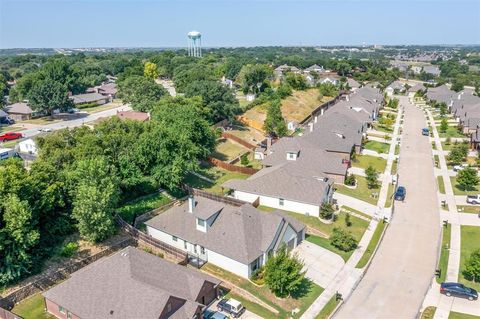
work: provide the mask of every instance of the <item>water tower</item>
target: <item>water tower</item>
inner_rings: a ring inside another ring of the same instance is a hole
[[[187,34],[188,38],[188,55],[194,57],[202,57],[201,46],[201,36],[200,32],[196,31],[192,31]]]

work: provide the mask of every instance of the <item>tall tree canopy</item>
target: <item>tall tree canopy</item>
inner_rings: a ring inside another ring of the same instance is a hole
[[[240,84],[242,88],[244,93],[252,93],[257,94],[263,91],[269,86],[267,80],[270,80],[273,76],[273,71],[268,65],[258,64],[249,64],[243,66],[238,75],[236,81]]]
[[[145,112],[151,111],[155,103],[159,101],[161,97],[167,95],[168,93],[163,87],[155,83],[153,79],[142,76],[132,76],[119,83],[119,95],[125,103],[130,103],[134,110]]]

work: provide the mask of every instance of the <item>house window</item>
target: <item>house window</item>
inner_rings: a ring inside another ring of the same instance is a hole
[[[167,313],[170,313],[172,309],[171,303],[168,303],[167,306]]]
[[[184,241],[184,249],[187,249],[187,241]]]
[[[201,246],[200,247],[201,254],[205,254],[205,248]]]
[[[197,245],[194,245],[194,253],[197,254]]]
[[[205,220],[201,219],[197,219],[197,224],[201,227],[205,227]]]
[[[279,198],[279,204],[280,206],[284,206],[284,199],[283,198]]]
[[[59,306],[59,312],[64,314],[66,312],[65,308],[64,308],[61,306]]]
[[[172,236],[172,240],[176,242],[178,241],[178,238],[176,236]]]
[[[72,319],[72,313],[68,312],[67,313],[67,319]]]

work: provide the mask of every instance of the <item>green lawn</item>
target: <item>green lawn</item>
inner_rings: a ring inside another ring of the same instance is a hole
[[[251,293],[266,303],[279,311],[279,314],[273,317],[285,319],[291,315],[291,311],[296,308],[300,310],[297,314],[293,315],[293,318],[299,318],[305,311],[323,291],[323,288],[306,279],[303,282],[302,292],[300,296],[296,296],[284,298],[277,298],[266,285],[260,286],[255,285],[249,280],[229,272],[208,262],[207,264],[202,267],[202,270],[215,276],[225,280]],[[274,318],[272,317],[264,317],[267,318]]]
[[[430,307],[426,307],[422,313],[420,319],[433,319],[434,316],[436,311],[436,307],[432,306],[428,306]]]
[[[107,103],[107,104],[90,107],[86,108],[82,108],[81,111],[88,112],[88,113],[92,114],[119,107],[122,104],[118,103]]]
[[[480,316],[478,316],[466,314],[455,312],[450,312],[448,319],[480,319]]]
[[[379,125],[381,124],[375,123],[373,125],[374,130],[380,131],[386,133],[392,133],[393,131],[393,126]]]
[[[466,191],[459,185],[458,184],[455,177],[450,177],[450,178],[454,193],[454,195],[472,195],[476,194],[480,192],[480,186],[477,186],[475,189]]]
[[[366,149],[374,151],[378,153],[388,153],[390,146],[390,144],[372,140],[365,143],[363,146]]]
[[[2,126],[4,125],[0,126],[0,133],[7,132],[15,132],[20,131],[25,129],[25,128],[18,126]]]
[[[320,313],[319,313],[315,319],[328,319],[337,306],[340,302],[340,300],[336,300],[336,296],[334,294],[332,297],[323,308]]]
[[[462,205],[457,205],[457,208],[458,212],[465,213],[479,214],[480,212],[480,206],[476,206]]]
[[[480,291],[480,283],[478,279],[477,282],[470,281],[465,278],[462,273],[465,268],[465,264],[469,257],[472,252],[480,248],[480,240],[479,242],[480,234],[480,227],[473,226],[469,226],[461,225],[461,250],[460,267],[459,282]]]
[[[439,191],[441,194],[445,194],[445,186],[443,176],[439,175],[438,177],[437,175],[437,182]]]
[[[235,172],[231,172],[217,167],[212,166],[204,169],[198,173],[216,182],[212,183],[198,177],[193,174],[188,174],[184,181],[189,186],[200,189],[210,192],[218,194],[226,193],[229,189],[222,189],[221,185],[225,182],[231,179],[247,179],[250,175]]]
[[[385,206],[386,208],[391,207],[393,201],[393,197],[395,189],[395,185],[390,183],[388,186],[387,198],[386,199]]]
[[[384,230],[387,224],[382,222],[379,222],[369,243],[363,255],[359,261],[356,266],[356,268],[361,268],[365,267],[368,262],[373,254],[378,244]]]
[[[385,170],[387,164],[387,160],[379,157],[368,155],[356,155],[354,160],[352,161],[352,165],[353,167],[357,167],[365,169],[370,165],[374,167],[379,173],[383,173]]]
[[[400,153],[400,146],[401,145],[397,144],[396,143],[394,153],[395,155],[399,155]]]
[[[45,309],[44,299],[41,294],[36,294],[24,300],[15,306],[12,310],[12,312],[26,319],[55,319],[55,317],[45,312],[44,307]]]
[[[465,135],[458,131],[457,127],[455,126],[449,126],[445,133],[440,132],[439,125],[437,125],[437,129],[441,138],[447,137],[458,138],[466,137]]]
[[[219,142],[214,153],[213,152],[212,156],[223,161],[229,161],[236,158],[242,154],[248,151],[248,149],[244,147],[239,144],[228,139],[224,139],[226,140]]]
[[[262,317],[263,318],[274,318],[276,314],[256,303],[250,301],[235,293],[230,291],[225,296],[225,298],[233,298],[241,302],[242,304],[247,310],[252,312]]]
[[[312,235],[306,235],[306,240],[321,247],[333,252],[337,254],[343,258],[346,263],[350,257],[354,251],[355,250],[352,250],[348,252],[343,251],[331,245],[330,240],[327,238],[320,237]]]
[[[451,235],[451,226],[449,223],[447,228],[443,227],[442,228],[442,235],[441,252],[439,261],[438,266],[441,271],[441,276],[436,278],[437,282],[441,283],[445,281],[448,265],[449,255],[449,251]]]
[[[164,205],[171,201],[168,197],[163,194],[157,193],[144,196],[132,201],[128,202],[117,209],[118,214],[128,223],[133,223],[135,217]]]
[[[378,197],[376,198],[372,197],[372,193],[379,193],[380,188],[368,189],[365,177],[361,176],[355,175],[355,178],[357,182],[357,187],[354,189],[349,188],[344,185],[339,184],[335,184],[336,191],[342,194],[356,198],[362,200],[371,204],[376,205],[378,201]],[[379,184],[380,186],[380,181]]]
[[[282,211],[291,217],[296,219],[308,226],[315,229],[329,237],[335,227],[341,228],[352,233],[352,234],[357,241],[360,241],[369,224],[367,220],[350,215],[351,226],[347,227],[345,221],[347,211],[353,212],[364,216],[370,218],[369,216],[348,207],[342,207],[339,214],[338,213],[334,222],[330,224],[323,223],[319,218],[287,211]],[[323,238],[315,236],[311,236],[323,239],[321,245],[316,239],[312,238],[310,241],[334,252],[339,254],[344,258],[348,258],[351,254],[345,254],[341,252],[339,253],[339,250],[328,244],[328,238]],[[258,209],[269,212],[276,210],[265,206],[259,206]]]
[[[391,173],[393,175],[397,174],[398,168],[398,160],[396,159],[392,162]]]

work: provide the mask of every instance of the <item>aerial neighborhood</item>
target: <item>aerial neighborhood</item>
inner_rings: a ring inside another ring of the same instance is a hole
[[[197,31],[181,32],[182,46],[131,47],[122,45],[76,48],[52,44],[52,49],[0,43],[0,319],[228,319],[287,319],[368,318],[480,319],[480,252],[480,50],[478,45],[336,45],[236,46],[208,44],[215,35]],[[124,3],[125,8],[142,11],[146,19],[145,4]],[[163,3],[165,12],[179,10],[181,4]],[[339,6],[335,3],[297,4],[304,7]],[[23,4],[8,4],[4,7],[16,13]],[[89,34],[105,41],[115,40],[97,32]],[[224,3],[210,10],[227,10]],[[96,16],[80,7],[87,18]],[[76,5],[58,3],[59,9]],[[262,11],[256,0],[250,5]],[[98,3],[89,3],[90,8],[100,8]],[[250,12],[253,25],[257,11]],[[288,1],[277,6],[293,5]]]

